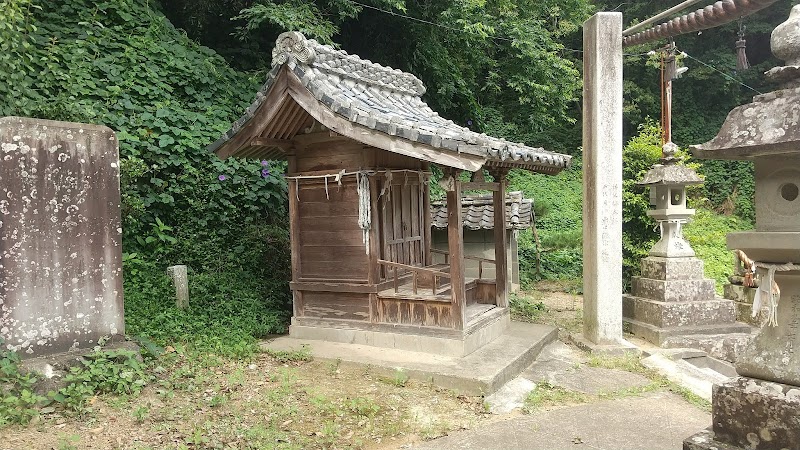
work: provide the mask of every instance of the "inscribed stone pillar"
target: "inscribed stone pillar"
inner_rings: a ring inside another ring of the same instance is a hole
[[[94,346],[100,337],[124,334],[122,278],[118,141],[113,131],[101,126],[15,117],[0,118],[0,335],[8,348],[19,352],[24,357]]]
[[[622,188],[622,93],[623,79],[622,56],[622,13],[598,13],[584,23],[583,151],[583,199],[584,317],[584,337],[596,345],[611,345],[622,343]]]

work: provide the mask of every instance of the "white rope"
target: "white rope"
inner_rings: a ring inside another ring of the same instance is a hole
[[[402,169],[390,170],[389,169],[380,171],[370,170],[363,170],[347,172],[343,170],[337,173],[317,175],[304,175],[286,176],[285,178],[289,180],[312,179],[325,179],[332,176],[335,179],[342,179],[340,177],[363,174],[370,176],[381,174],[402,173],[415,173],[421,176],[430,176],[432,173],[428,171],[415,170],[411,169]]]
[[[359,215],[358,224],[362,231],[362,239],[365,246],[365,253],[369,256],[370,238],[369,236],[371,227],[371,203],[369,177],[367,173],[362,173],[357,175],[357,190],[359,201]]]
[[[780,298],[780,288],[774,280],[775,272],[779,271],[800,270],[800,266],[790,263],[778,264],[758,262],[754,262],[751,269],[755,272],[758,268],[758,274],[760,282],[755,294],[752,311],[752,317],[756,317],[761,308],[765,298],[766,298],[768,310],[768,318],[767,322],[769,326],[777,326],[777,308]]]

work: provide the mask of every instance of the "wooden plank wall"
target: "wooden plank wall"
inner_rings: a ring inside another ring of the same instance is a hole
[[[445,302],[425,300],[421,301],[413,301],[409,300],[378,298],[378,321],[385,323],[405,324],[409,325],[454,328],[454,322],[452,312],[452,305],[449,301]]]
[[[298,215],[298,223],[300,280],[336,280],[366,283],[368,278],[368,259],[362,239],[362,232],[358,225],[358,197],[354,177],[346,177],[340,186],[329,179],[327,193],[323,182],[315,180],[301,180],[299,188]]]

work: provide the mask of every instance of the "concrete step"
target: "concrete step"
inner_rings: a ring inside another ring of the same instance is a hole
[[[449,356],[389,348],[381,348],[365,345],[293,338],[289,336],[282,336],[263,342],[261,347],[276,350],[297,350],[307,345],[316,360],[338,360],[345,364],[354,364],[369,368],[374,373],[391,377],[400,369],[412,379],[428,382],[447,389],[452,389],[470,395],[489,395],[517,376],[533,362],[545,346],[557,339],[558,331],[556,327],[512,321],[501,335],[472,353],[462,357]]]
[[[639,277],[633,277],[632,282],[631,294],[635,296],[662,301],[681,302],[701,300],[712,300],[716,297],[715,290],[714,280],[708,279],[678,280],[661,280]]]
[[[665,302],[629,295],[623,295],[623,316],[641,322],[662,328],[671,327],[734,323],[736,318],[734,304],[731,300],[720,298],[709,300],[686,302]]]
[[[740,333],[749,334],[752,329],[749,325],[736,322],[723,324],[701,325],[686,326],[661,328],[653,325],[627,318],[623,318],[624,324],[624,328],[629,332],[636,336],[663,347],[668,339],[682,337],[692,335],[727,335],[733,333]],[[685,344],[683,347],[692,347]]]

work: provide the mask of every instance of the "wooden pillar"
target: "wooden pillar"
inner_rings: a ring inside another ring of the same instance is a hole
[[[508,273],[507,244],[505,224],[506,224],[506,200],[505,202],[506,190],[505,186],[506,180],[506,170],[497,170],[495,177],[495,181],[498,185],[497,189],[493,193],[494,227],[495,262],[496,284],[496,305],[503,308],[508,307],[508,294],[510,290]]]
[[[453,171],[444,176],[453,178],[451,189],[447,190],[448,235],[452,301],[452,311],[454,322],[454,327],[458,330],[463,330],[466,320],[466,303],[464,254],[461,195],[461,183],[458,179],[459,171]]]
[[[299,251],[300,245],[299,238],[300,234],[299,225],[299,217],[298,186],[295,180],[288,180],[288,192],[291,258],[292,281],[297,282],[300,280],[300,258]],[[293,290],[293,316],[298,317],[303,317],[302,291]],[[290,175],[296,174],[296,157],[292,154],[287,156],[288,166],[287,170]]]
[[[371,205],[371,228],[369,232],[370,237],[369,248],[369,266],[368,283],[375,286],[381,282],[381,268],[377,262],[380,256],[380,240],[381,232],[380,228],[381,224],[379,217],[378,199],[379,191],[377,176],[369,176],[369,182]],[[370,322],[374,323],[378,322],[378,300],[377,293],[370,293],[369,310]]]
[[[433,264],[431,252],[432,244],[432,223],[431,212],[430,189],[429,185],[430,177],[426,176],[423,191],[424,224],[423,239],[424,265],[429,266]],[[424,170],[430,170],[429,166]]]

